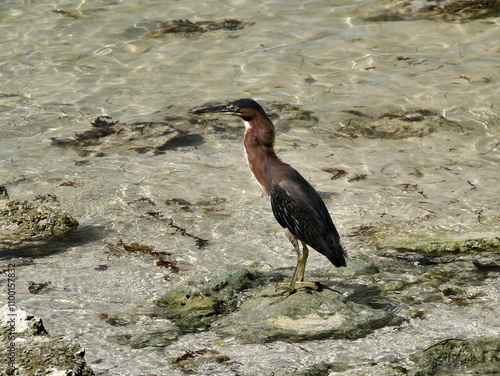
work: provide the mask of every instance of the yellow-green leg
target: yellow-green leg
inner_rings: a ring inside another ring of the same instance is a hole
[[[297,263],[292,279],[290,283],[281,283],[278,285],[284,285],[276,289],[276,294],[269,296],[272,297],[280,297],[282,298],[270,304],[275,304],[282,301],[297,291],[296,285],[316,286],[316,284],[312,282],[305,282],[304,280],[305,268],[309,252],[306,244],[302,241],[302,249],[301,251],[296,238],[294,236],[294,240],[290,239],[297,253]],[[278,293],[281,289],[282,291]]]

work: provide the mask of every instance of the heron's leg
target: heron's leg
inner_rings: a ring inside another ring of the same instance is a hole
[[[291,294],[296,291],[295,285],[301,285],[316,286],[316,283],[312,282],[304,282],[305,269],[309,251],[306,244],[301,241],[302,245],[302,252],[297,242],[294,246],[297,253],[297,264],[291,281],[289,284],[285,283],[280,283],[280,285],[287,285],[289,286],[278,287],[277,291],[280,290],[289,290]]]
[[[301,242],[303,247],[301,250],[296,237],[291,234],[286,228],[285,231],[287,236],[290,240],[296,251],[297,255],[297,263],[292,279],[290,283],[281,283],[277,284],[281,287],[276,288],[276,294],[271,295],[267,295],[267,297],[280,297],[282,298],[270,304],[275,304],[282,301],[294,293],[298,290],[307,290],[304,288],[296,289],[296,285],[300,285],[317,286],[315,282],[305,282],[304,280],[305,268],[308,256],[308,250],[307,245],[303,242]]]

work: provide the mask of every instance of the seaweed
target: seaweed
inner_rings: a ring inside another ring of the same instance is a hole
[[[331,180],[335,180],[347,175],[347,171],[341,169],[335,168],[325,168],[321,170],[323,171],[332,174]]]
[[[75,160],[74,163],[75,166],[85,166],[90,164],[88,163],[90,163],[88,159],[84,160]]]
[[[200,356],[209,355],[216,356],[213,360],[217,363],[221,364],[231,359],[226,356],[217,356],[221,353],[215,350],[210,350],[205,348],[198,350],[188,350],[180,356],[171,360],[171,363],[179,368],[180,371],[185,374],[197,374],[192,368],[188,368],[188,366],[197,365],[192,362],[192,360]]]
[[[53,202],[59,202],[58,198],[54,195],[50,194],[45,194],[47,195],[38,195],[35,197],[35,201],[38,201],[42,203]]]
[[[32,281],[28,281],[28,291],[33,294],[38,294],[42,292],[47,288],[47,286],[51,284],[53,282],[49,281],[40,283],[36,283]]]
[[[59,186],[70,187],[77,188],[77,186],[75,182],[71,181],[66,181],[68,182],[64,182],[59,185]]]
[[[353,177],[348,179],[348,182],[353,182],[363,180],[367,178],[367,175],[365,174],[358,174]]]
[[[168,206],[176,205],[181,206],[188,206],[192,205],[190,202],[184,199],[180,198],[173,198],[165,200],[165,204]]]
[[[180,270],[180,268],[178,267],[176,262],[164,260],[164,259],[160,257],[160,259],[156,262],[156,266],[170,269],[172,273],[178,273]]]
[[[130,253],[139,253],[152,255],[154,256],[171,255],[170,253],[162,251],[156,251],[155,252],[154,247],[134,242],[129,244],[124,243],[121,239],[119,239],[116,245],[117,246]]]
[[[136,199],[127,203],[128,206],[132,206],[132,204],[134,204],[138,202],[145,202],[149,203],[154,206],[156,206],[156,203],[150,199],[146,197],[143,196],[138,199]]]
[[[175,231],[175,232],[179,232],[182,236],[185,236],[193,238],[198,249],[200,249],[206,245],[209,241],[205,239],[200,238],[187,232],[185,229],[178,226],[174,224],[172,220],[170,220],[169,225],[171,227],[176,230]]]
[[[195,33],[204,33],[210,31],[223,30],[234,31],[243,29],[245,26],[249,26],[255,24],[252,22],[244,22],[234,19],[227,19],[220,21],[199,21],[193,22],[187,19],[183,20],[170,20],[162,23],[160,27],[150,32],[145,36],[148,38],[158,38],[168,33],[180,34]]]
[[[92,128],[84,132],[75,134],[73,137],[60,139],[58,138],[50,138],[52,146],[60,147],[73,146],[82,146],[95,144],[98,140],[116,132],[116,131],[113,127],[120,121],[111,121],[112,117],[108,116],[99,116],[91,122]]]

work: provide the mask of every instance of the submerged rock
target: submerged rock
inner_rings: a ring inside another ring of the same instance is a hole
[[[422,137],[443,130],[455,132],[461,131],[460,125],[445,118],[437,113],[424,109],[418,109],[413,111],[393,112],[385,113],[377,116],[365,114],[358,111],[345,111],[350,116],[347,125],[338,130],[339,134],[353,138],[365,138],[402,139],[412,137]]]
[[[5,188],[1,186],[3,199],[0,196],[0,254],[5,252],[14,250],[19,246],[25,247],[31,244],[36,244],[37,241],[62,235],[77,228],[79,223],[69,215],[61,211],[54,210],[50,207],[43,205],[37,205],[32,203],[9,200]]]
[[[349,376],[400,376],[406,374],[407,372],[404,368],[385,363],[380,364],[352,365],[348,363],[338,362],[333,363],[327,363],[319,364],[305,370],[286,374],[285,376],[322,376],[326,375]]]
[[[24,311],[5,305],[0,311],[0,353],[0,375],[21,375],[25,376],[50,375],[94,376],[94,372],[87,364],[84,357],[85,351],[80,345],[73,341],[63,338],[55,338],[48,335],[43,325],[42,320],[29,315]]]
[[[148,347],[165,347],[175,341],[181,333],[178,328],[168,328],[170,329],[145,333],[141,335],[136,337],[132,337],[127,344],[134,349],[138,349]]]
[[[154,301],[157,307],[153,315],[172,320],[184,332],[192,332],[202,328],[207,328],[209,324],[216,320],[219,315],[228,313],[236,309],[245,295],[244,291],[255,285],[255,281],[257,277],[256,273],[243,269],[229,272],[213,279],[206,283],[200,286],[181,286],[172,290],[164,296]]]
[[[199,285],[177,287],[155,301],[155,307],[149,315],[154,318],[168,319],[173,325],[162,331],[156,331],[136,337],[129,335],[108,339],[137,348],[149,346],[160,347],[169,345],[181,334],[209,330],[225,338],[234,337],[244,343],[256,343],[280,340],[293,342],[325,338],[358,338],[366,335],[376,329],[389,325],[400,325],[404,319],[384,310],[372,308],[366,305],[354,303],[337,292],[319,284],[317,289],[305,292],[299,291],[281,302],[269,305],[278,299],[265,296],[274,294],[275,285],[269,286],[262,290],[262,286],[281,278],[274,274],[263,274],[243,269],[231,271]]]
[[[231,31],[240,30],[247,26],[253,25],[253,22],[244,22],[234,19],[225,19],[221,21],[198,21],[194,22],[187,20],[170,20],[163,23],[156,29],[150,32],[145,36],[148,38],[157,38],[169,33],[181,34],[194,33],[205,33],[209,31],[222,30],[226,30]]]
[[[352,302],[339,293],[330,289],[324,289],[312,290],[307,292],[299,291],[279,303],[270,305],[276,298],[267,297],[274,293],[275,287],[270,286],[257,296],[249,299],[242,304],[237,311],[215,323],[212,327],[219,335],[234,337],[242,343],[259,343],[279,340],[293,342],[329,338],[357,338],[362,337],[381,327],[400,324],[405,320],[384,310],[373,309],[367,306]]]
[[[379,250],[379,254],[399,259],[417,261],[423,264],[459,261],[466,259],[481,265],[496,267],[500,266],[500,238],[496,236],[497,230],[497,224],[500,219],[499,215],[492,215],[469,227],[468,233],[457,234],[437,226],[428,226],[426,220],[419,223],[414,221],[364,226],[360,226],[352,232],[352,236],[360,236],[372,244]]]
[[[371,12],[365,19],[373,21],[387,21],[410,20],[426,18],[449,22],[468,22],[472,20],[498,16],[500,12],[500,2],[497,0],[439,0],[431,1],[425,0],[415,1],[395,0],[388,2],[384,0],[384,9],[375,13]],[[370,8],[374,7],[373,3],[370,3]]]
[[[471,375],[500,375],[500,337],[481,337],[483,338],[465,339],[448,339],[437,343],[418,353],[413,356],[416,366],[409,374],[413,376],[454,375],[464,374]]]
[[[73,147],[81,150],[81,154],[85,156],[89,155],[100,156],[110,154],[116,154],[124,151],[128,152],[131,150],[141,153],[150,153],[157,154],[167,149],[185,146],[196,145],[203,143],[203,138],[198,135],[188,135],[187,132],[180,130],[174,125],[175,119],[170,121],[139,122],[132,124],[121,124],[117,121],[111,121],[110,117],[105,116],[97,118],[91,122],[92,127],[90,129],[67,138],[51,138],[51,145],[58,147]]]
[[[266,109],[270,119],[274,122],[276,127],[282,132],[288,132],[292,123],[294,128],[304,127],[305,128],[309,128],[317,125],[319,121],[319,117],[315,116],[313,111],[306,110],[297,105],[275,102],[271,102],[266,105]]]
[[[403,247],[395,248],[399,251],[407,251],[416,252],[424,256],[430,257],[434,257],[454,255],[467,255],[490,252],[495,253],[500,253],[500,238],[479,238],[475,239],[470,239],[453,241],[431,242],[422,244],[408,245]]]

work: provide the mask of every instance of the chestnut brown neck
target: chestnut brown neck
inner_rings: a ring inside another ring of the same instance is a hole
[[[280,176],[280,167],[288,166],[278,158],[274,150],[274,144],[275,136],[274,127],[270,120],[266,117],[262,116],[263,117],[253,118],[251,122],[244,119],[246,131],[244,137],[244,145],[247,162],[250,170],[266,196],[269,197],[271,191],[273,186],[273,180]]]

